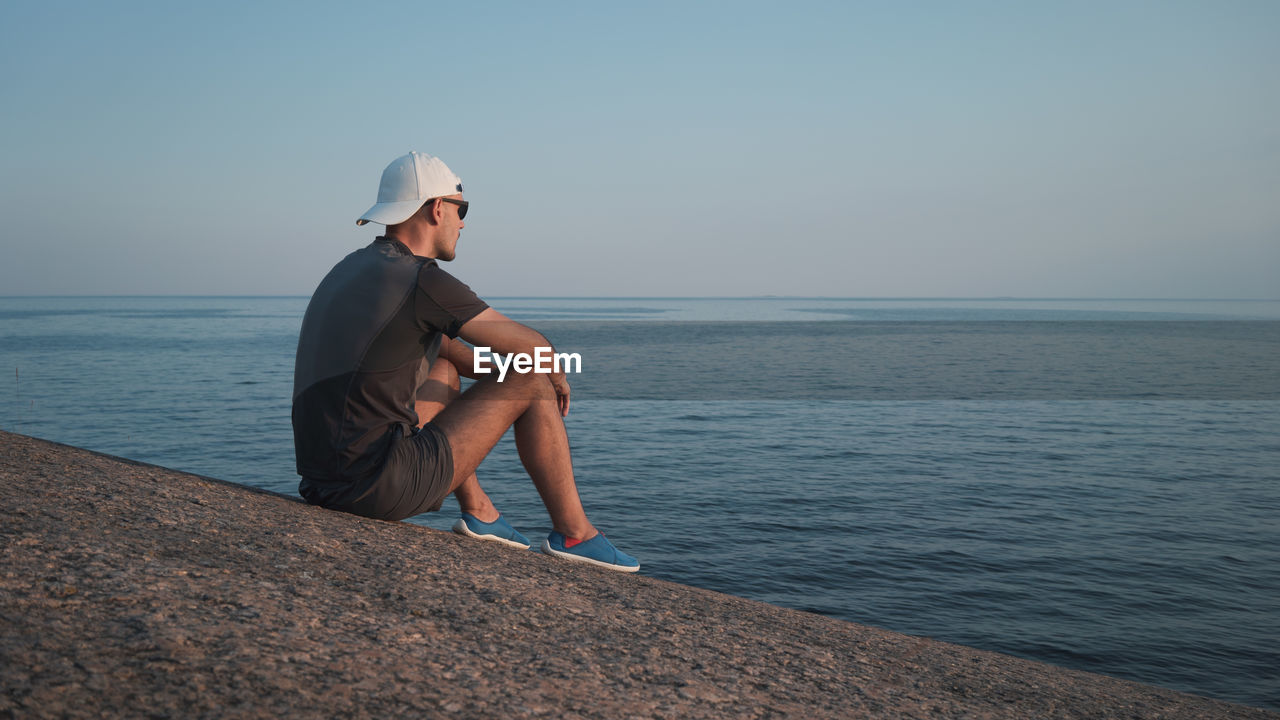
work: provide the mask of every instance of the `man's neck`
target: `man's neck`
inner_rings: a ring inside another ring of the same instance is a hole
[[[388,227],[384,236],[398,241],[410,250],[415,256],[433,258],[437,255],[434,251],[435,243],[431,241],[430,235],[410,227],[406,227],[407,223]]]

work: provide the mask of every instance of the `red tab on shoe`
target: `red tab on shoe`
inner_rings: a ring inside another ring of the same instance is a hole
[[[569,549],[585,541],[584,540],[572,538],[565,536],[564,545],[566,549]]]

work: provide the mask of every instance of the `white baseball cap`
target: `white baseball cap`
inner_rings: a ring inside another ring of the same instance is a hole
[[[397,158],[388,165],[382,174],[376,203],[356,221],[357,226],[370,222],[391,225],[405,222],[429,199],[463,192],[462,181],[439,158],[415,151]]]

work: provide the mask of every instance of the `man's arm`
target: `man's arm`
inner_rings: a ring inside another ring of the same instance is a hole
[[[536,330],[508,318],[493,308],[487,308],[462,326],[459,330],[458,337],[475,346],[489,347],[491,351],[504,354],[523,353],[533,356],[537,347],[553,347],[547,338]],[[561,415],[566,416],[569,408],[570,388],[564,372],[553,372],[548,375],[558,397]],[[474,377],[474,355],[470,352],[459,352],[459,348],[467,350],[461,343],[450,342],[448,358],[458,366],[461,375],[464,368],[471,373],[468,377]],[[454,359],[454,354],[468,356],[460,366]]]

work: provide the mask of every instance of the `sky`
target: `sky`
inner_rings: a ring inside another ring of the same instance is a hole
[[[89,3],[5,0],[0,15],[0,295],[101,294],[309,295],[333,263],[372,240],[380,226],[354,223],[375,200],[380,172],[392,159],[413,149],[441,157],[463,180],[471,207],[450,271],[483,296],[695,296],[1280,298],[1280,3],[1239,1],[704,3]]]

